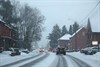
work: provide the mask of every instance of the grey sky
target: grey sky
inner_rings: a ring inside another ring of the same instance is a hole
[[[83,21],[82,21],[88,14],[96,5],[99,0],[20,0],[21,3],[27,3],[32,7],[37,7],[45,17],[46,18],[45,22],[43,26],[45,27],[45,29],[42,34],[43,34],[42,40],[41,40],[39,44],[43,45],[47,44],[48,40],[46,39],[48,35],[52,30],[52,27],[56,24],[57,24],[61,27],[64,25],[66,25],[67,29],[69,29],[69,25],[73,24],[75,20],[76,21],[81,25],[87,24],[86,23],[86,22],[88,18],[87,18]],[[94,31],[100,31],[100,24],[99,26],[100,20],[100,3],[99,6],[94,10],[93,11],[89,16],[90,18],[91,24],[92,26]]]

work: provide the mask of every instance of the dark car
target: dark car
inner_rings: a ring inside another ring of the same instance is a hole
[[[13,48],[13,49],[10,55],[13,56],[17,55],[21,55],[21,51],[20,53],[18,48]]]
[[[86,54],[87,55],[92,55],[96,53],[97,51],[98,50],[94,49],[94,47],[88,47],[83,49],[79,52]]]
[[[61,54],[66,55],[66,51],[65,48],[62,48],[58,47],[56,51],[56,55]]]

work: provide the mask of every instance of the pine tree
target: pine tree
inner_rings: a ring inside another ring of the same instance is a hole
[[[58,40],[61,36],[61,31],[58,25],[56,24],[53,28],[52,33],[49,34],[48,38],[50,41],[50,46],[53,48],[57,47],[58,43]]]
[[[79,29],[79,25],[76,21],[73,25],[73,33],[74,33]]]
[[[0,15],[2,18],[1,19],[5,21],[7,25],[11,27],[12,28],[17,30],[17,22],[20,21],[19,17],[17,16],[18,14],[15,12],[18,11],[14,9],[16,9],[16,5],[15,7],[14,4],[11,3],[11,0],[0,0],[0,7],[1,5],[0,10]],[[14,14],[16,13],[16,15]]]
[[[1,5],[2,6],[0,10],[0,15],[2,16],[2,20],[4,20],[8,25],[12,25],[9,23],[11,23],[13,16],[12,18],[12,13],[13,7],[10,1],[11,0],[4,1],[6,0],[1,0],[0,6]]]
[[[66,34],[68,34],[68,32],[66,27],[65,24],[62,28],[62,36]]]

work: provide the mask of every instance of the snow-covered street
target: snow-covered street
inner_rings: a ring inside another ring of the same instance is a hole
[[[0,0],[0,67],[100,67],[100,0]]]
[[[30,52],[29,54],[22,53],[21,55],[17,56],[9,56],[9,53],[11,52],[4,52],[0,54],[0,67],[100,67],[100,52],[97,53],[93,55],[86,55],[82,53],[78,52],[74,52],[66,53],[66,55],[56,55],[55,53],[51,52],[47,52],[46,50],[46,52],[32,51],[34,52]]]

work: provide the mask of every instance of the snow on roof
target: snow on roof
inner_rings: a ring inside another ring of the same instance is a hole
[[[0,21],[3,23],[5,23],[1,18]]]
[[[58,39],[59,40],[69,40],[71,36],[70,34],[65,34],[65,35]]]
[[[83,28],[84,28],[86,27],[82,27],[78,29],[71,37],[72,37],[77,33]]]
[[[6,24],[5,23],[7,23],[1,19],[0,18],[1,23],[4,23],[6,25],[4,26],[6,26],[10,29],[12,29],[16,31],[18,31],[14,29],[10,26]]]

